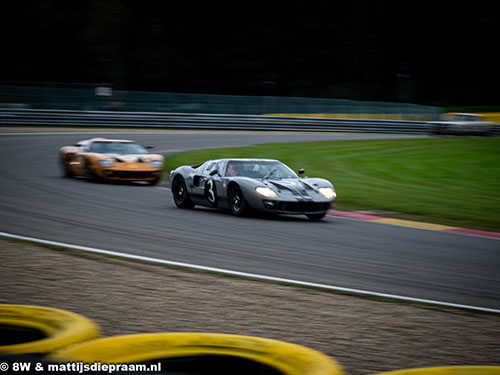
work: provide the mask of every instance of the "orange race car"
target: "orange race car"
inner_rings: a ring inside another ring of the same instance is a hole
[[[82,176],[86,177],[91,181],[103,180],[124,181],[144,181],[151,185],[157,184],[160,180],[163,167],[163,156],[156,154],[150,154],[147,149],[131,140],[123,140],[100,138],[92,138],[94,139],[83,140],[71,146],[65,146],[60,149],[59,153],[64,175],[65,177]]]

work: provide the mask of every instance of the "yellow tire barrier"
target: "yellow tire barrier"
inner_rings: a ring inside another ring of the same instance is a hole
[[[0,305],[0,354],[45,354],[72,344],[99,337],[99,329],[95,323],[83,316],[65,310],[36,306],[14,305]]]
[[[221,371],[228,364],[223,361],[246,360],[245,371],[239,371],[233,367],[231,373],[247,373],[248,365],[256,364],[266,366],[268,373],[279,373],[285,375],[342,375],[343,371],[340,365],[331,358],[317,351],[302,346],[275,340],[254,337],[224,334],[198,333],[156,333],[119,336],[95,340],[80,344],[59,351],[50,355],[49,360],[59,362],[77,362],[92,363],[96,362],[112,364],[149,363],[162,362],[162,371],[179,370],[182,361],[186,361],[186,367],[190,366],[189,361],[198,362],[201,368],[196,369],[202,374],[209,372],[209,367],[214,365],[213,361],[207,366],[207,357],[220,361]],[[270,367],[275,372],[269,372]]]
[[[500,366],[448,366],[444,367],[434,367],[418,368],[387,372],[376,374],[377,375],[500,375]]]

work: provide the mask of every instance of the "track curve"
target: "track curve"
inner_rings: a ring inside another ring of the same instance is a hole
[[[81,179],[62,179],[57,160],[57,150],[62,146],[96,134],[61,134],[0,135],[0,209],[2,213],[0,231],[22,235],[162,259],[311,282],[496,309],[500,308],[500,244],[498,240],[329,217],[317,224],[300,217],[262,218],[235,218],[229,214],[208,209],[180,210],[174,206],[170,192],[161,188],[135,185],[93,184]],[[242,133],[197,133],[163,132],[119,135],[163,151],[170,151],[210,147],[235,146],[259,143],[344,139],[367,139],[390,137],[385,135],[306,134]]]

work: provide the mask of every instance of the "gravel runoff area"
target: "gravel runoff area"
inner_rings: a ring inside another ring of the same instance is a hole
[[[367,374],[407,368],[442,365],[500,365],[500,315],[495,315],[353,296],[317,290],[242,279],[124,260],[75,251],[50,248],[22,242],[0,239],[0,303],[17,304],[32,304],[69,310],[87,316],[100,325],[104,336],[138,333],[171,332],[208,332],[238,334],[277,339],[313,348],[335,358],[344,368],[347,374]]]

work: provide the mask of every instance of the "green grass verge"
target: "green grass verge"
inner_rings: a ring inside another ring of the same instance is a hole
[[[348,210],[390,210],[398,213],[389,216],[500,232],[500,138],[458,137],[436,138],[392,140],[310,142],[306,143],[267,144],[254,146],[192,151],[166,156],[166,167],[171,170],[181,165],[193,165],[209,159],[231,157],[254,157],[279,159],[294,169],[304,168],[308,177],[322,177],[332,181],[338,193],[336,208]]]

